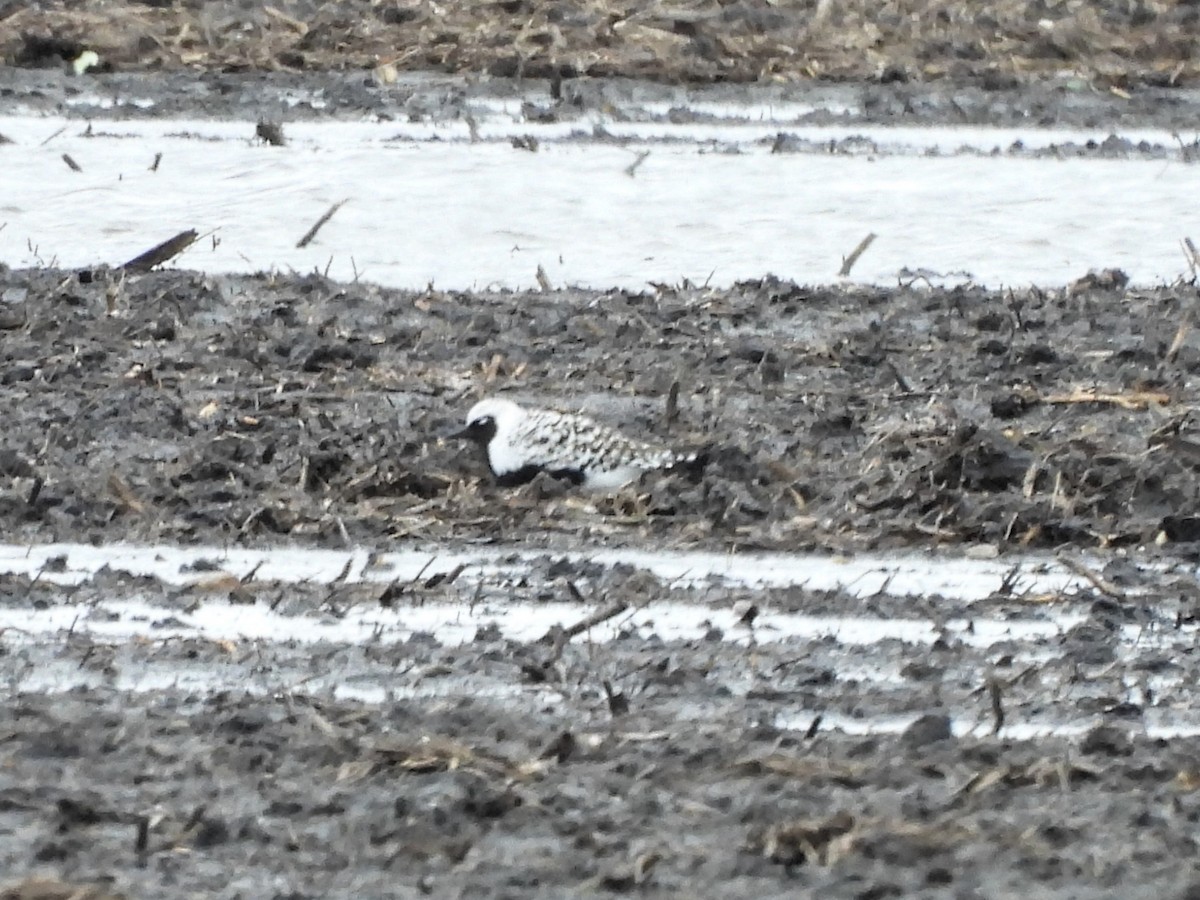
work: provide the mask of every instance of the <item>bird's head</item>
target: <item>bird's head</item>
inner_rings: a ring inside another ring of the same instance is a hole
[[[501,398],[490,398],[477,402],[467,414],[465,427],[450,436],[454,438],[466,438],[486,446],[495,436],[499,430],[505,429],[516,422],[524,412],[514,401]]]

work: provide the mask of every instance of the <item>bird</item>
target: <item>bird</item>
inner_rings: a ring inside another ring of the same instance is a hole
[[[615,491],[649,471],[682,468],[697,472],[707,460],[703,451],[682,452],[629,438],[614,429],[587,416],[546,409],[526,408],[507,398],[494,397],[479,401],[468,411],[465,427],[451,436],[473,440],[485,449],[490,468],[500,487],[511,487],[526,483],[543,471],[593,491]]]

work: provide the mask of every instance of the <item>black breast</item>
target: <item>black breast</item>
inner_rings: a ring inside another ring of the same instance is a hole
[[[496,476],[497,483],[502,487],[513,487],[528,483],[534,479],[538,473],[544,470],[542,466],[532,465],[525,465],[519,469]],[[573,468],[559,469],[546,470],[553,477],[567,480],[576,485],[581,484],[585,479],[584,473],[581,469]]]

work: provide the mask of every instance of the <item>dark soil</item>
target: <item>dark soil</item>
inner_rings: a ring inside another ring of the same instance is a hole
[[[841,549],[988,543],[1003,551],[1058,547],[1104,548],[1168,544],[1188,555],[1200,534],[1196,516],[1200,451],[1191,421],[1200,350],[1186,323],[1195,288],[1132,289],[1119,277],[1085,279],[1068,290],[813,288],[767,279],[724,290],[667,287],[652,293],[419,294],[310,278],[228,277],[169,271],[121,278],[114,272],[0,271],[2,380],[11,418],[0,442],[1,509],[10,541],[124,538],[212,543],[297,541],[382,545],[400,538],[521,541],[562,546],[579,541],[721,548]],[[582,408],[637,435],[685,447],[711,448],[704,477],[652,476],[618,495],[586,498],[547,477],[517,491],[498,489],[470,445],[444,440],[475,399],[493,392],[566,409]],[[668,421],[668,396],[678,391],[677,415]]]
[[[566,121],[582,113],[627,114],[641,102],[670,103],[672,120],[687,119],[692,103],[798,103],[814,107],[805,121],[1114,128],[1144,126],[1178,132],[1183,143],[1193,142],[1200,113],[1200,56],[1196,52],[1197,9],[1193,4],[1156,0],[1144,2],[963,4],[958,0],[811,0],[784,4],[763,0],[703,0],[667,7],[642,0],[581,0],[568,6],[519,0],[509,2],[436,4],[423,0],[321,2],[317,0],[158,2],[48,0],[37,4],[0,0],[0,112],[29,110],[84,118],[134,116],[204,116],[277,120],[333,116],[420,120],[470,117],[475,99],[519,96],[529,103],[531,121]],[[97,53],[99,63],[76,77],[71,63],[86,51]]]
[[[235,695],[202,698],[166,691],[130,708],[112,693],[19,697],[8,705],[13,724],[5,738],[5,782],[0,791],[6,865],[56,868],[69,878],[147,897],[557,897],[582,895],[790,897],[809,892],[835,897],[1010,897],[1030,888],[1045,898],[1188,896],[1195,890],[1196,755],[1188,747],[1125,737],[1125,732],[1098,728],[1080,747],[1053,740],[1034,745],[982,739],[947,739],[936,717],[893,739],[805,736],[731,720],[678,732],[670,700],[611,726],[596,727],[550,709],[520,717],[473,699],[368,708],[352,703]]]
[[[639,77],[676,83],[823,79],[890,83],[974,79],[993,89],[1051,76],[1093,82],[1102,89],[1195,84],[1199,71],[1196,53],[1197,12],[1192,4],[1157,0],[1065,4],[1016,2],[964,3],[959,0],[852,0],[775,3],[764,0],[703,0],[667,6],[642,0],[579,0],[567,5],[520,0],[486,3],[437,4],[427,0],[337,0],[154,2],[49,0],[36,4],[0,2],[0,63],[30,67],[62,65],[87,49],[99,53],[101,69],[156,71],[289,71],[370,70],[384,64],[401,71],[428,71],[508,77]]]

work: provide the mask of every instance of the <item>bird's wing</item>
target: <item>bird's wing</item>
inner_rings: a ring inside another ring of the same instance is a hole
[[[602,427],[589,418],[561,413],[551,410],[536,410],[528,414],[519,434],[519,439],[529,456],[530,463],[547,468],[568,468],[578,464],[581,454],[587,453],[586,449],[598,436]]]
[[[542,410],[529,417],[524,438],[531,452],[538,454],[537,464],[550,468],[572,468],[582,464],[582,468],[614,468],[620,466],[651,469],[672,465],[681,460],[676,453],[663,447],[629,438],[613,428],[584,415],[559,413],[551,410]]]

